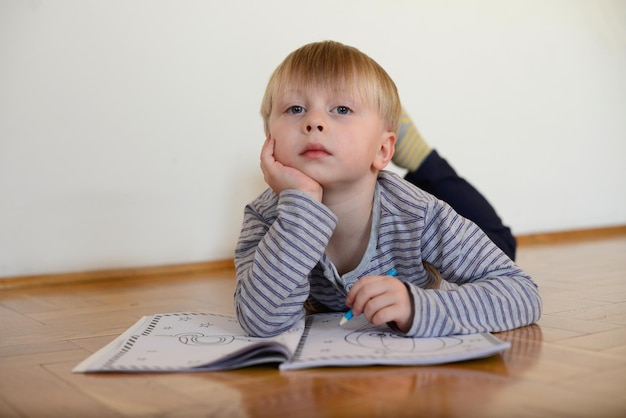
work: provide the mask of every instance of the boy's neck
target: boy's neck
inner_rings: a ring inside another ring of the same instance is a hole
[[[376,177],[370,185],[366,182],[364,187],[347,190],[330,190],[324,189],[324,197],[323,202],[338,218],[337,224],[327,247],[326,252],[330,259],[335,265],[338,271],[343,274],[356,268],[360,262],[367,247],[371,230],[372,212],[376,181]]]
[[[376,187],[376,177],[362,180],[358,185],[347,187],[324,187],[322,202],[326,206],[340,219],[353,216],[360,218],[371,213],[374,194]]]

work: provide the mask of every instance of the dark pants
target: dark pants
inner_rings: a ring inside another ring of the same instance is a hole
[[[465,180],[457,175],[454,169],[433,149],[416,171],[407,173],[405,179],[451,205],[457,213],[477,224],[496,245],[500,248],[513,260],[515,259],[516,241],[509,228],[504,225],[492,206],[474,187]]]

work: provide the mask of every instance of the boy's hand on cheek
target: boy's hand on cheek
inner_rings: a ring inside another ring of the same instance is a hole
[[[274,157],[275,140],[268,135],[262,149],[260,159],[261,168],[266,182],[272,189],[277,194],[284,190],[293,189],[301,191],[310,195],[315,199],[320,202],[322,201],[323,190],[321,185],[301,171],[291,167],[284,165]]]
[[[375,326],[383,325],[389,322],[395,322],[397,326],[401,331],[406,332],[410,329],[413,319],[413,309],[409,292],[404,283],[396,278],[388,276],[367,276],[359,279],[350,290],[346,299],[346,305],[351,308],[355,317],[363,312],[367,320]]]

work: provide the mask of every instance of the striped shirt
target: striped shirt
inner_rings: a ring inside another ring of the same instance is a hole
[[[286,190],[277,195],[269,188],[245,208],[242,228],[235,251],[235,262],[237,279],[234,300],[238,320],[245,331],[254,336],[272,336],[287,330],[305,315],[305,301],[332,311],[346,311],[345,298],[352,285],[361,277],[372,275],[384,275],[394,267],[398,278],[406,284],[412,298],[415,316],[407,336],[428,337],[509,330],[534,323],[541,316],[541,300],[536,283],[509,258],[472,222],[460,216],[447,204],[390,172],[380,171],[376,185],[370,239],[361,263],[352,271],[340,276],[324,252],[337,223],[337,217],[323,204],[296,190]],[[431,280],[422,262],[428,262],[441,272],[445,283],[438,289],[425,289]]]

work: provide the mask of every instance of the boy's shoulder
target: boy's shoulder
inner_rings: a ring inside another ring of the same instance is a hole
[[[402,207],[407,206],[415,206],[419,208],[425,209],[425,207],[437,202],[437,198],[404,179],[394,172],[383,170],[379,172],[377,181],[382,195],[387,201],[393,205],[398,205]]]
[[[402,178],[396,173],[388,171],[380,171],[377,181],[378,194],[380,201],[380,212],[385,224],[398,226],[398,222],[408,225],[414,223],[423,224],[429,219],[439,218],[442,214],[447,213],[447,209],[451,209],[445,202],[439,199],[415,185]]]

